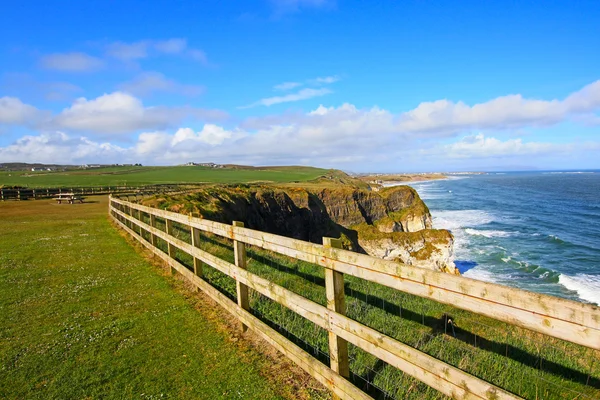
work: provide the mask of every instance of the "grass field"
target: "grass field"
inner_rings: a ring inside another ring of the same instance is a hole
[[[169,276],[140,256],[108,221],[106,198],[96,197],[93,202],[77,205],[57,205],[48,200],[0,203],[0,399],[125,399],[275,399],[295,395],[288,386],[277,380],[291,378],[263,377],[272,364],[269,360],[231,335],[219,323],[222,313],[199,300],[198,296],[185,290],[182,282]]]
[[[219,169],[197,166],[179,166],[175,167],[114,167],[56,172],[38,172],[24,171],[14,172],[0,171],[0,185],[13,186],[39,187],[100,186],[137,186],[153,184],[182,183],[239,183],[260,181],[281,183],[298,181],[302,182],[314,179],[327,173],[329,170],[309,167],[275,167],[253,168],[225,168]]]
[[[348,316],[467,372],[528,399],[600,399],[600,352],[555,339],[488,318],[401,292],[351,276],[345,276],[345,287]],[[378,399],[446,399],[443,395],[352,345],[350,350],[352,381]],[[250,246],[248,246],[249,270],[322,305],[326,305],[323,268]],[[302,346],[313,355],[327,363],[328,344],[326,331],[267,298],[251,291],[251,308],[256,315]],[[231,240],[204,233],[200,239],[201,248],[233,263],[233,253]],[[205,265],[204,274],[209,282],[232,298],[236,296],[235,280]],[[178,238],[189,241],[189,229],[174,223]],[[176,257],[192,270],[192,257],[178,250]],[[445,314],[454,321],[453,327],[445,324]],[[159,239],[158,246],[166,252],[166,244]]]

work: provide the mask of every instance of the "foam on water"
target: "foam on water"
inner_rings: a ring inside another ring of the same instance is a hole
[[[446,229],[450,230],[468,227],[473,227],[490,223],[496,219],[492,214],[482,210],[442,210],[432,212],[434,227],[438,229]]]
[[[568,289],[576,292],[581,299],[600,305],[600,275],[581,274],[571,275],[561,274],[559,277],[559,283]]]
[[[414,185],[408,185],[416,189],[418,193],[420,198],[423,200],[440,199],[448,198],[452,195],[447,190],[437,187],[436,182],[432,183],[428,182]]]
[[[508,237],[513,235],[512,233],[504,231],[494,230],[480,230],[468,228],[464,230],[467,234],[472,235],[481,236],[489,238],[498,237]]]
[[[433,216],[433,226],[437,229],[446,229],[451,231],[454,237],[454,254],[458,258],[470,259],[469,250],[469,237],[466,233],[465,228],[488,224],[496,219],[491,214],[481,210],[442,210],[440,211],[432,212]]]
[[[470,269],[463,274],[463,276],[473,279],[494,283],[498,283],[498,275],[489,271],[479,267],[474,268]]]

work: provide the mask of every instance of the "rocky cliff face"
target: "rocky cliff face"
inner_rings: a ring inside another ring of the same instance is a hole
[[[388,260],[397,260],[409,265],[451,273],[459,274],[453,262],[453,237],[448,230],[425,229],[414,232],[381,232],[372,227],[362,226],[358,227],[358,244],[368,255]]]
[[[455,273],[452,250],[453,238],[449,231],[431,229],[432,225],[429,211],[414,189],[404,186],[384,189],[378,192],[344,186],[312,190],[301,188],[284,188],[240,186],[236,187],[215,187],[204,189],[192,194],[174,198],[156,198],[145,202],[150,205],[187,213],[194,212],[208,219],[229,223],[234,220],[243,221],[247,227],[321,244],[323,236],[342,237],[347,248],[374,256],[421,267]]]

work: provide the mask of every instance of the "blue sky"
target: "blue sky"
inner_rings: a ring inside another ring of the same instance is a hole
[[[211,161],[259,165],[300,164],[339,168],[350,171],[425,171],[511,169],[600,169],[600,2],[595,1],[402,1],[259,0],[255,1],[146,2],[120,1],[53,2],[23,1],[3,5],[0,24],[0,162],[96,163],[141,162],[151,166]]]

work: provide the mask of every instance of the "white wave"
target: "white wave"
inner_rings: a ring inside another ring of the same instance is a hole
[[[451,195],[450,193],[444,190],[426,190],[416,189],[419,195],[419,196],[422,200],[443,199],[450,197]]]
[[[437,184],[436,186],[437,181],[427,181],[429,182],[419,183],[415,185],[408,185],[415,189],[419,195],[419,197],[423,200],[438,199],[447,198],[450,196],[448,190],[439,188]]]
[[[494,283],[498,282],[497,276],[493,273],[487,270],[483,269],[479,267],[475,267],[465,272],[462,276],[474,279]]]
[[[559,277],[559,283],[568,289],[576,292],[581,299],[600,305],[600,275],[581,274],[577,274],[573,276],[562,274]]]
[[[504,231],[494,230],[479,230],[468,228],[464,230],[466,231],[465,232],[470,235],[483,236],[488,238],[499,237],[505,237],[512,236],[512,233]]]
[[[432,211],[433,221],[434,227],[440,229],[446,229],[450,230],[468,227],[472,227],[487,224],[497,219],[489,213],[482,210],[442,210],[440,211]]]
[[[384,187],[406,186],[409,186],[423,184],[428,184],[451,179],[449,178],[440,178],[442,179],[438,179],[430,180],[432,179],[424,180],[400,181],[387,181],[382,183],[383,188]]]

